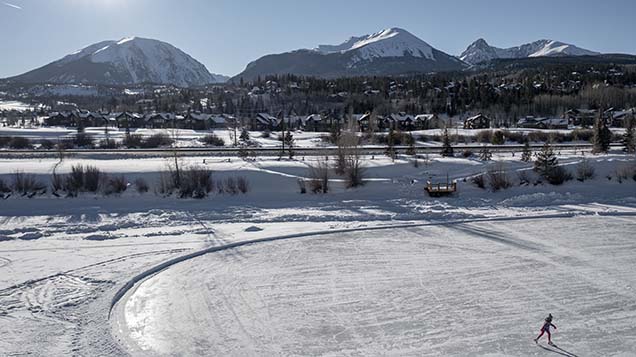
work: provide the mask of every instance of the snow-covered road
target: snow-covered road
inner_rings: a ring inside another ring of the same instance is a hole
[[[630,355],[636,351],[636,247],[636,219],[632,216],[579,216],[569,218],[473,223],[342,233],[318,237],[256,244],[207,255],[178,264],[144,281],[119,304],[114,318],[116,335],[133,354],[202,355],[401,355],[539,355],[552,354],[532,343],[544,316],[550,311],[556,318],[557,332],[555,338],[561,349],[553,352],[570,355]]]

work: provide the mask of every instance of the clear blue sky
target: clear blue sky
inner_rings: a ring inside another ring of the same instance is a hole
[[[351,36],[373,33],[387,27],[403,27],[442,51],[457,55],[479,37],[485,38],[492,46],[507,47],[546,38],[572,43],[581,47],[602,52],[636,53],[636,21],[636,0],[382,0],[117,0],[0,0],[0,78],[19,74],[48,63],[87,45],[104,40],[114,40],[129,36],[138,36],[158,39],[175,45],[206,65],[211,72],[234,75],[242,71],[247,64],[263,55],[301,48],[312,48],[319,44],[337,44]]]

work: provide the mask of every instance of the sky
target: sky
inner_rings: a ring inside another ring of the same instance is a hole
[[[313,48],[320,44],[339,44],[350,37],[374,33],[389,27],[404,28],[436,48],[453,55],[458,55],[477,38],[485,38],[491,46],[510,47],[545,38],[557,40],[604,53],[636,53],[636,22],[633,17],[636,12],[636,0],[349,0],[0,0],[0,78],[17,75],[49,63],[88,45],[105,40],[116,40],[131,36],[153,38],[173,44],[205,65],[210,72],[231,75],[239,74],[248,63],[266,54],[279,53],[301,48]]]

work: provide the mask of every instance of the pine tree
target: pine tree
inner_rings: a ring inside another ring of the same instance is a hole
[[[250,135],[246,128],[243,128],[239,137],[239,138],[242,143],[246,143],[249,142],[250,138]]]
[[[415,140],[411,133],[409,133],[407,137],[406,136],[408,143],[408,147],[406,153],[407,155],[411,156],[415,156],[417,152],[416,151],[415,144]]]
[[[530,162],[532,159],[532,152],[530,146],[529,140],[526,139],[523,150],[521,160],[524,162]]]
[[[636,152],[635,128],[636,124],[636,119],[633,115],[627,119],[626,126],[626,131],[623,137],[623,144],[625,147],[625,152],[632,153]]]
[[[483,161],[488,161],[492,160],[492,153],[489,148],[488,146],[484,146],[480,152],[480,160]]]
[[[396,155],[394,141],[395,133],[393,129],[390,129],[390,130],[387,137],[387,147],[385,151],[385,154],[393,160],[395,160]]]
[[[448,132],[448,128],[445,128],[443,135],[443,145],[442,149],[441,154],[444,157],[453,157],[454,155],[454,150],[451,143],[450,137]]]
[[[610,147],[611,139],[612,134],[601,115],[596,121],[594,126],[593,147],[593,154],[607,153]]]
[[[293,159],[294,155],[294,149],[293,151],[294,141],[293,134],[288,130],[284,136],[283,140],[287,146],[287,150],[289,155],[289,159]]]
[[[558,167],[558,160],[550,144],[546,142],[541,151],[537,154],[537,158],[534,164],[534,170],[540,174],[543,178],[549,178],[554,170]]]

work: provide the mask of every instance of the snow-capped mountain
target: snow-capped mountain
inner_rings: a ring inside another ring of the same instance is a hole
[[[145,83],[169,84],[185,87],[203,85],[214,83],[224,82],[229,78],[219,75],[211,74],[204,65],[177,48],[167,43],[156,40],[135,37],[131,37],[116,41],[104,41],[86,47],[50,64],[11,79],[15,81],[33,83],[80,84],[98,84],[123,85]]]
[[[355,52],[354,58],[359,61],[370,60],[376,58],[397,57],[410,56],[435,60],[433,53],[433,48],[427,43],[405,30],[398,28],[390,28],[374,34],[361,37],[353,37],[344,43],[335,46],[325,45],[318,46],[316,50],[324,54],[337,53]]]
[[[321,45],[314,49],[308,50],[300,50],[279,54],[266,56],[249,64],[244,72],[236,76],[240,78],[249,79],[269,74],[292,74],[323,77],[354,76],[365,75],[396,75],[412,73],[419,73],[460,70],[466,65],[458,59],[434,48],[422,40],[405,30],[398,28],[390,28],[371,35],[352,37],[348,40],[338,45]]]
[[[489,61],[495,59],[514,59],[534,57],[567,56],[593,56],[600,55],[600,53],[580,48],[576,46],[557,41],[549,40],[545,39],[515,47],[504,49],[491,46],[483,39],[479,39],[473,43],[461,54],[460,59],[465,62],[471,64],[476,64]]]

